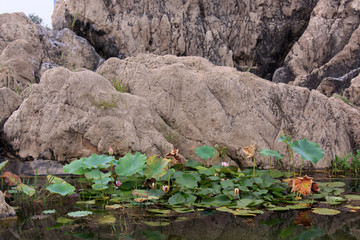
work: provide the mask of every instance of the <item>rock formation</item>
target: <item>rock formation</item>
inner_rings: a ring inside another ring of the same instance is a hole
[[[360,68],[360,47],[359,43],[360,39],[360,2],[355,0],[349,1],[319,0],[317,5],[314,9],[308,25],[306,29],[300,38],[294,45],[285,60],[283,67],[277,70],[274,76],[273,80],[277,82],[287,82],[294,81],[295,85],[303,86],[312,89],[316,89],[323,80],[328,77],[335,78],[340,78],[355,69]],[[339,90],[343,90],[345,86],[341,86]]]
[[[56,5],[52,18],[53,28],[59,30],[71,26],[75,20],[74,30],[77,34],[86,38],[104,58],[133,56],[143,52],[149,52],[162,55],[169,54],[180,56],[203,56],[218,65],[235,66],[239,69],[246,70],[251,70],[260,76],[269,78],[276,68],[280,66],[290,48],[301,35],[307,25],[312,10],[318,0],[247,0],[237,1],[233,0],[220,2],[211,0],[189,0],[185,1],[169,0],[116,1],[88,0],[59,0]]]
[[[1,108],[0,115],[0,128],[5,121],[20,105],[22,101],[22,99],[19,95],[7,88],[0,88],[0,110]]]
[[[41,26],[33,23],[24,13],[16,13],[8,14],[0,14],[0,87],[7,87],[17,92],[21,92],[31,84],[38,82],[44,71],[57,65],[64,66],[74,70],[81,68],[85,68],[95,70],[103,60],[95,51],[93,47],[84,39],[78,36],[68,29],[57,31],[48,30]]]
[[[340,155],[360,147],[360,111],[335,98],[329,98],[314,90],[282,84],[271,83],[252,74],[239,72],[230,67],[215,66],[203,58],[147,55],[140,55],[126,59],[110,58],[94,73],[89,71],[71,72],[63,68],[57,68],[45,72],[39,84],[31,86],[29,96],[10,117],[4,126],[5,138],[22,158],[39,158],[63,160],[85,156],[94,152],[103,153],[112,145],[116,154],[122,155],[128,152],[140,151],[149,154],[163,154],[175,147],[180,149],[180,153],[187,158],[195,158],[194,149],[205,144],[227,148],[227,156],[246,166],[241,148],[250,144],[256,144],[258,151],[262,148],[278,149],[285,154],[286,149],[283,143],[278,143],[277,139],[283,131],[297,139],[305,137],[320,144],[324,148],[326,155],[315,167],[320,168],[327,167],[334,154]],[[268,167],[268,160],[257,155],[257,165]],[[129,93],[119,93],[111,84],[122,86]]]
[[[1,190],[0,192],[0,218],[4,218],[14,216],[16,216],[16,214],[13,208],[6,203],[4,194]]]

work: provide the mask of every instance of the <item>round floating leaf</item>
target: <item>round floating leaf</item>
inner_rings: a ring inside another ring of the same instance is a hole
[[[360,200],[360,195],[345,195],[343,196],[350,200]]]
[[[8,160],[5,161],[0,164],[0,171],[3,169],[8,162]]]
[[[74,220],[68,218],[62,217],[58,217],[60,218],[57,218],[56,222],[60,224],[68,224],[74,222]]]
[[[263,156],[267,156],[274,157],[278,160],[283,159],[283,154],[280,154],[279,151],[276,150],[276,151],[271,150],[267,149],[261,149],[259,153]]]
[[[196,179],[193,175],[184,173],[180,175],[176,178],[176,183],[177,183],[183,187],[188,188],[194,188],[198,186],[197,180]]]
[[[195,151],[195,153],[200,157],[206,161],[208,159],[213,157],[215,153],[214,149],[212,147],[205,145],[206,146],[198,147]]]
[[[167,209],[146,209],[147,212],[155,213],[160,214],[170,214],[171,211]]]
[[[191,208],[173,208],[174,211],[178,213],[188,213],[195,212],[195,210]]]
[[[317,143],[309,141],[305,138],[298,141],[294,141],[291,145],[291,147],[296,153],[300,154],[301,158],[304,160],[308,160],[315,164],[324,157],[324,152],[323,150]]]
[[[26,185],[22,183],[18,185],[17,185],[16,189],[24,193],[29,196],[30,196],[34,195],[36,191],[33,187]]]
[[[295,205],[288,205],[287,207],[290,209],[305,209],[309,208],[309,205],[305,204],[299,204]]]
[[[111,205],[106,205],[105,208],[107,210],[112,210],[121,209],[124,207],[122,205],[118,204],[113,204]]]
[[[269,208],[269,210],[278,211],[288,211],[290,208],[287,206],[283,207],[281,207]]]
[[[181,193],[177,193],[175,194],[168,199],[168,203],[171,205],[175,205],[184,203],[185,202],[185,198],[183,197]]]
[[[54,183],[56,184],[49,185],[46,189],[53,193],[57,193],[63,196],[73,194],[75,190],[75,187],[68,183]]]
[[[109,214],[107,215],[101,216],[96,219],[97,223],[102,224],[114,224],[116,223],[116,219],[113,215]],[[92,237],[91,239],[93,239]]]
[[[92,212],[90,211],[73,211],[75,212],[71,212],[67,214],[68,216],[73,217],[84,217],[92,214]]]
[[[142,173],[147,158],[146,155],[136,152],[136,154],[134,155],[127,153],[124,157],[119,160],[119,164],[115,169],[117,175],[121,176],[125,176],[125,177],[133,175],[137,173]]]
[[[150,157],[146,160],[146,166],[144,172],[145,176],[149,179],[153,178],[157,179],[157,180],[163,176],[167,173],[167,170],[168,164],[170,160],[165,158],[159,158],[155,155]]]
[[[346,208],[357,210],[360,210],[360,206],[359,206],[345,205]]]
[[[84,158],[81,158],[81,159],[73,161],[71,163],[64,166],[63,169],[65,173],[69,173],[78,175],[82,175],[88,172],[89,170],[90,169],[86,169],[82,166]]]
[[[52,214],[56,213],[56,210],[54,209],[50,210],[45,210],[41,212],[44,214]]]
[[[336,215],[342,212],[339,211],[334,209],[324,208],[314,208],[313,207],[312,212],[320,215]]]
[[[149,226],[153,227],[166,226],[170,224],[169,222],[155,222],[143,221],[143,223]]]
[[[112,156],[110,156],[93,154],[89,157],[83,159],[82,166],[84,168],[92,169],[97,168],[107,168],[109,167],[111,162],[115,161],[115,158]]]

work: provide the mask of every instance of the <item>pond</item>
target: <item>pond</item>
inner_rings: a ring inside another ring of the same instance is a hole
[[[17,218],[0,220],[0,239],[113,239],[243,239],[360,239],[360,216],[358,208],[360,201],[354,200],[329,208],[338,209],[341,213],[331,216],[314,214],[310,208],[298,210],[275,211],[265,210],[263,214],[249,217],[245,216],[237,216],[233,214],[216,210],[216,207],[208,208],[195,207],[191,208],[182,207],[169,209],[155,206],[144,206],[140,208],[126,204],[112,204],[107,202],[113,209],[106,210],[105,201],[80,201],[78,194],[63,198],[59,198],[55,201],[49,200],[39,200],[31,202],[24,202],[17,207]],[[360,179],[343,178],[329,179],[323,174],[314,174],[317,181],[336,182],[342,181],[346,183],[345,189],[346,193],[357,192],[360,185]],[[66,214],[76,211],[89,211],[93,213],[87,216],[79,217],[72,217]],[[319,203],[312,207],[330,207],[328,203]],[[45,214],[44,210],[52,210],[56,212]]]

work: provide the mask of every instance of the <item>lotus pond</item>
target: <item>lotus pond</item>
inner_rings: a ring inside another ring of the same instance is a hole
[[[217,165],[207,166],[204,161],[213,157],[215,152],[211,146],[204,146],[196,149],[196,154],[203,159],[203,164],[193,160],[182,163],[176,149],[163,158],[155,155],[149,157],[141,153],[127,154],[117,160],[110,148],[109,156],[94,154],[87,158],[78,159],[64,166],[64,172],[70,175],[61,177],[49,175],[42,179],[36,177],[29,181],[9,172],[2,173],[2,187],[9,203],[17,208],[17,218],[1,221],[1,239],[172,239],[356,239],[360,236],[360,200],[358,180],[354,178],[325,178],[314,173],[306,173],[301,176],[301,172],[290,171],[290,163],[294,153],[299,153],[303,159],[315,162],[323,157],[323,151],[317,145],[306,140],[292,141],[284,136],[280,138],[294,151],[289,153],[289,170],[285,172],[275,169],[263,170],[252,168],[243,170],[223,162]],[[260,153],[277,159],[283,157],[278,151],[262,150]],[[252,145],[243,149],[247,156],[253,158],[255,149]],[[0,166],[0,170],[7,163],[3,162]]]

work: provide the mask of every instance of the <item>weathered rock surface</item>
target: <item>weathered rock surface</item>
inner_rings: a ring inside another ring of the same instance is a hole
[[[269,78],[277,67],[281,65],[286,55],[294,43],[301,35],[306,27],[313,8],[318,0],[247,0],[237,1],[233,0],[220,2],[211,0],[189,0],[185,1],[169,0],[116,1],[88,0],[59,0],[56,5],[52,18],[53,28],[58,30],[71,27],[75,18],[76,22],[74,30],[77,34],[86,38],[104,58],[114,57],[134,56],[140,53],[171,54],[179,56],[203,56],[218,65],[235,66],[240,69],[251,70],[261,76]]]
[[[19,107],[22,102],[22,98],[17,94],[11,90],[7,88],[0,88],[0,129],[4,122],[12,113],[14,111]]]
[[[307,138],[318,143],[324,148],[326,155],[316,166],[318,168],[327,167],[334,154],[339,155],[360,148],[360,111],[335,98],[329,98],[314,90],[282,84],[275,84],[257,77],[250,73],[237,72],[234,68],[215,66],[203,58],[147,55],[140,55],[123,60],[112,58],[108,60],[94,73],[87,71],[73,73],[61,67],[45,72],[39,84],[31,86],[29,97],[22,104],[18,110],[13,113],[4,126],[5,138],[22,158],[38,158],[62,160],[81,157],[95,152],[102,153],[112,146],[117,154],[139,151],[149,154],[166,154],[173,146],[180,149],[180,153],[187,158],[196,158],[194,151],[197,147],[207,144],[213,146],[226,147],[228,156],[244,165],[252,163],[245,161],[241,148],[250,144],[256,144],[258,151],[262,148],[277,149],[286,154],[285,145],[277,141],[282,131],[292,135],[294,139]],[[114,80],[128,89],[129,93],[118,93],[111,84]],[[257,154],[256,158],[259,166],[268,167],[268,160]]]
[[[275,72],[273,79],[276,82],[283,82],[287,83],[293,80],[295,85],[302,86],[312,89],[316,89],[323,80],[327,81],[321,88],[328,85],[335,86],[335,91],[344,90],[348,85],[343,86],[340,82],[329,82],[329,78],[339,78],[360,67],[360,47],[359,43],[360,39],[360,3],[356,0],[343,1],[329,0],[319,0],[313,11],[307,28],[288,54],[282,67]]]
[[[16,214],[13,208],[6,203],[4,194],[1,190],[0,192],[0,218],[4,218],[14,216],[16,216]]]
[[[356,106],[360,107],[360,73],[355,79],[354,77],[351,81],[351,84],[349,88],[345,90],[344,95],[344,96],[348,98],[350,102]]]
[[[93,153],[106,152],[110,146],[114,149],[114,153],[122,155],[128,152],[140,151],[149,154],[156,154],[163,155],[172,150],[172,146],[154,127],[158,120],[156,113],[152,110],[144,98],[125,93],[118,93],[109,81],[100,75],[90,71],[72,72],[64,68],[60,67],[46,71],[41,79],[40,83],[32,85],[29,92],[29,96],[22,104],[18,110],[13,113],[4,125],[5,139],[21,158],[38,159],[55,159],[60,161],[87,156]]]
[[[85,39],[78,36],[68,29],[57,31],[48,30],[39,25],[34,24],[24,13],[0,14],[0,87],[8,87],[17,92],[21,92],[32,83],[37,83],[45,70],[58,65],[67,67],[74,70],[81,68],[85,68],[95,70],[103,60],[95,51],[95,50]]]

